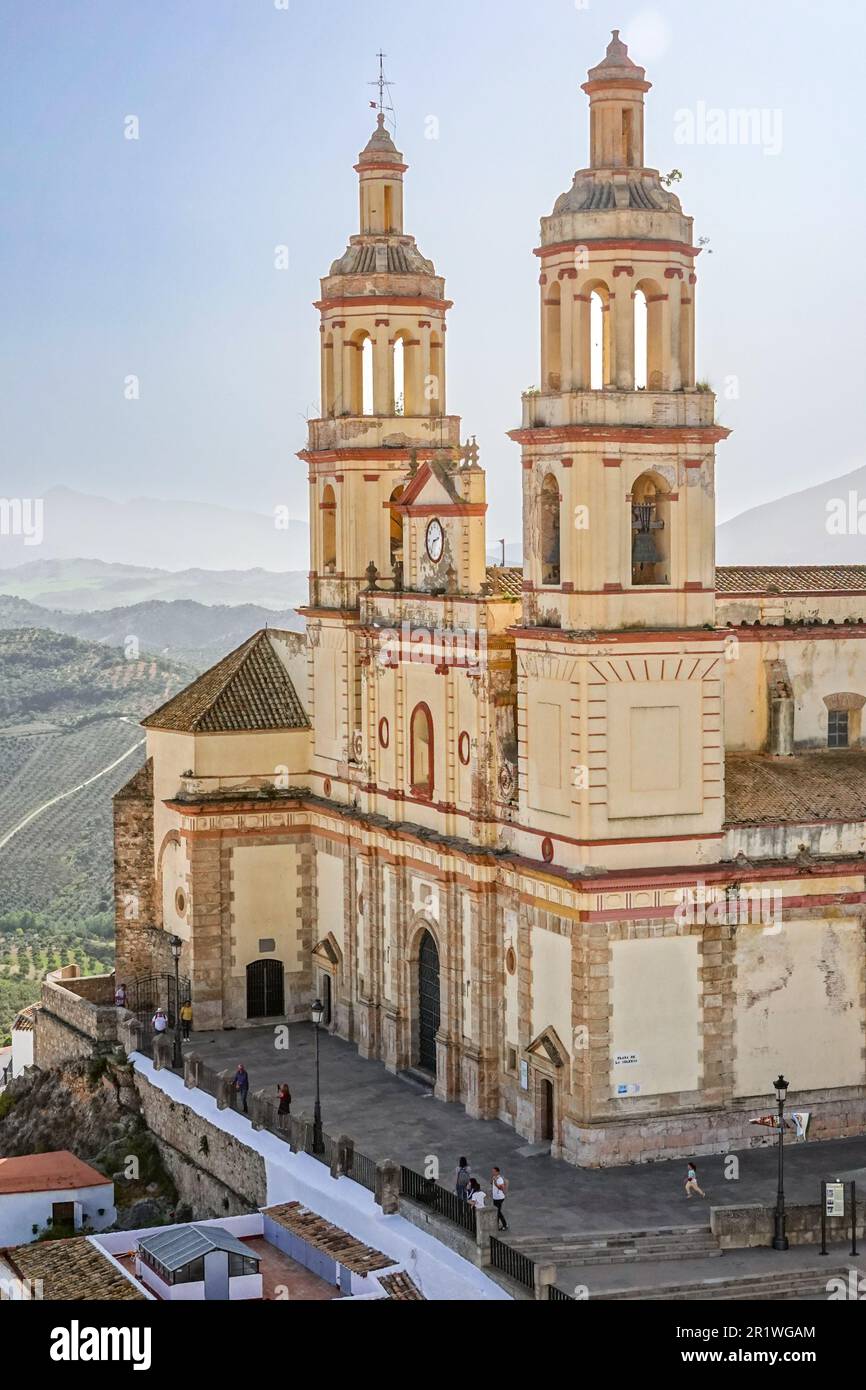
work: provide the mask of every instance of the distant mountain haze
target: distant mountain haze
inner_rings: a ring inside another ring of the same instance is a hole
[[[749,509],[717,527],[717,563],[723,565],[833,565],[862,564],[866,558],[866,468],[866,464],[852,472],[807,489]]]
[[[233,571],[195,569],[171,572],[149,567],[110,563],[92,559],[36,559],[11,569],[0,569],[0,593],[16,597],[47,608],[81,612],[95,612],[144,602],[189,600],[202,605],[235,605],[250,604],[277,611],[292,608],[308,599],[308,572],[273,573],[260,568]]]
[[[64,486],[49,489],[41,499],[21,499],[22,526],[5,522],[0,533],[0,569],[24,564],[38,558],[92,558],[109,562],[155,567],[172,571],[199,568],[218,570],[260,568],[278,572],[307,570],[309,566],[308,526],[305,521],[191,501],[172,501],[143,497],[121,502],[81,493]]]

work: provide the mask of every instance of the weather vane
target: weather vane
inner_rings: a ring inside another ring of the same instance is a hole
[[[378,109],[380,115],[384,118],[386,112],[390,112],[393,118],[393,105],[386,104],[384,99],[387,91],[390,100],[390,84],[384,74],[384,61],[387,56],[382,50],[376,54],[379,64],[379,75],[377,79],[368,84],[379,88],[379,102],[371,100],[369,105],[374,109]]]

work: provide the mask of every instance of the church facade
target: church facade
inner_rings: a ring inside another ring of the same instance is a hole
[[[602,62],[589,71],[590,159],[542,222],[537,253],[541,327],[540,378],[511,434],[523,484],[523,569],[489,565],[485,546],[486,481],[477,446],[446,407],[446,285],[403,227],[404,161],[380,119],[358,162],[360,229],[320,284],[321,407],[300,457],[308,476],[312,566],[305,634],[261,631],[146,720],[147,762],[115,799],[117,977],[129,980],[171,969],[168,937],[180,936],[198,1030],[305,1018],[318,995],[331,1028],[394,1072],[417,1070],[475,1117],[499,1118],[576,1164],[608,1164],[745,1146],[781,1070],[817,1138],[866,1130],[866,729],[866,568],[715,568],[715,450],[726,438],[712,391],[694,374],[698,247],[677,195],[644,160],[645,75],[615,33]]]

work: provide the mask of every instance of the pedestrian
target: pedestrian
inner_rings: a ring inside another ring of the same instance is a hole
[[[192,1018],[192,1006],[190,1001],[186,999],[181,1006],[180,1015],[183,1041],[188,1041],[190,1037]]]
[[[161,1034],[166,1031],[168,1024],[168,1020],[165,1011],[158,1007],[152,1019],[152,1026],[156,1034]]]
[[[250,1082],[248,1074],[242,1062],[237,1067],[233,1083],[234,1087],[237,1091],[242,1102],[244,1113],[248,1113],[248,1095]]]
[[[288,1119],[290,1115],[291,1095],[288,1085],[284,1083],[278,1087],[278,1107],[277,1111],[279,1119],[279,1123],[284,1126],[288,1124]]]
[[[694,1192],[705,1198],[706,1194],[700,1187],[698,1183],[696,1166],[691,1160],[688,1165],[687,1176],[685,1182],[686,1197],[690,1199]]]
[[[467,1157],[460,1157],[458,1161],[458,1166],[456,1172],[456,1177],[455,1188],[456,1194],[460,1200],[467,1200],[467,1191],[471,1176],[471,1172]]]
[[[470,1178],[467,1190],[467,1201],[478,1210],[483,1209],[485,1205],[485,1194],[477,1181],[474,1177]]]
[[[499,1230],[507,1230],[508,1226],[503,1214],[503,1205],[507,1195],[509,1185],[498,1167],[493,1167],[491,1178],[491,1196],[493,1204],[496,1210]]]
[[[118,1007],[126,1007],[128,995],[125,983],[120,983],[115,992],[115,1005]]]

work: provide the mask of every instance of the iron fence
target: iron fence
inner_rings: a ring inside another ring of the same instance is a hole
[[[495,1237],[490,1237],[490,1253],[492,1266],[516,1282],[534,1290],[534,1263],[532,1259]]]
[[[461,1198],[434,1180],[425,1177],[405,1165],[401,1165],[401,1194],[420,1205],[430,1208],[472,1234],[476,1234],[476,1209],[470,1202]]]
[[[554,1285],[548,1285],[547,1292],[547,1301],[576,1301],[573,1295],[567,1293]]]
[[[350,1177],[370,1191],[375,1191],[376,1185],[376,1176],[377,1164],[372,1160],[355,1150],[353,1153]]]

